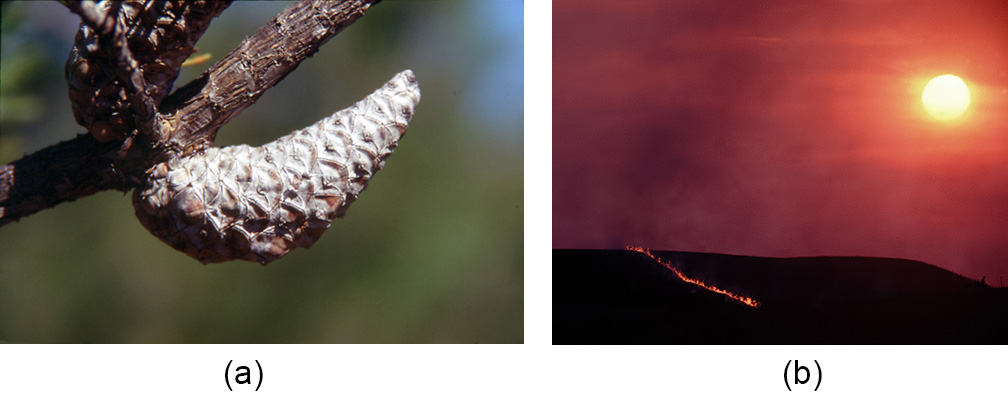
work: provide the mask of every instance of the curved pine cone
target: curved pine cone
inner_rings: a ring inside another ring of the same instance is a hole
[[[207,0],[195,1],[150,1],[129,0],[122,3],[116,18],[127,27],[126,37],[129,48],[139,64],[142,74],[148,85],[147,92],[157,106],[168,94],[184,61],[193,51],[193,46],[209,26],[211,20],[222,12],[232,2]],[[124,87],[118,82],[117,71],[118,49],[100,46],[98,33],[85,24],[81,23],[65,67],[70,99],[75,120],[87,129],[98,140],[104,142],[124,138],[135,127]],[[109,11],[112,1],[98,3],[104,13]]]
[[[138,220],[153,234],[171,246],[205,263],[242,259],[266,264],[279,258],[296,247],[310,248],[335,218],[341,217],[394,150],[405,131],[420,98],[419,89],[413,72],[406,70],[364,99],[306,128],[296,131],[260,147],[243,145],[209,149],[200,154],[170,160],[155,166],[145,184],[134,192],[133,202]]]

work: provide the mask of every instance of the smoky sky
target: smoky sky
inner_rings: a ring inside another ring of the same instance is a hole
[[[934,264],[995,285],[1000,275],[1008,279],[1008,67],[1008,8],[1003,1],[965,2],[894,1],[777,2],[677,1],[631,2],[565,0],[553,2],[553,248],[619,248],[630,245],[659,249],[770,256],[849,255],[909,258]],[[972,102],[964,117],[950,123],[933,121],[921,108],[920,93],[929,78],[946,73],[960,75],[970,87]]]

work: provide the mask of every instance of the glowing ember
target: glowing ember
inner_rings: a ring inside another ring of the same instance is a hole
[[[651,258],[677,275],[682,281],[699,286],[710,291],[724,295],[732,299],[755,308],[759,308],[760,303],[752,298],[736,294],[726,290],[721,289],[715,286],[709,285],[700,280],[690,278],[674,267],[670,263],[666,262],[655,256],[648,250],[643,248],[628,246],[625,250],[639,252]]]

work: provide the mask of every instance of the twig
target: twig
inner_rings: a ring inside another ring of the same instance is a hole
[[[71,11],[80,16],[83,22],[101,35],[106,35],[112,32],[116,24],[116,17],[121,6],[121,1],[111,1],[111,8],[107,12],[103,13],[99,11],[97,2],[84,2],[77,0],[66,1],[65,4]]]

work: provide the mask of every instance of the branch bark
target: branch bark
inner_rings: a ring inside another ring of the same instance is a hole
[[[247,107],[256,102],[264,92],[275,85],[297,68],[303,60],[315,54],[321,45],[358,19],[376,1],[355,0],[342,2],[320,1],[303,1],[289,7],[254,34],[241,42],[238,47],[199,77],[170,95],[161,109],[168,125],[167,146],[183,156],[211,145],[218,129]]]
[[[161,123],[157,125],[153,136],[128,136],[120,141],[100,142],[92,135],[79,135],[73,139],[51,146],[6,165],[0,166],[0,226],[15,221],[39,211],[104,190],[128,191],[144,181],[151,167],[172,157],[181,157],[201,151],[213,143],[217,130],[290,73],[305,59],[314,54],[320,46],[356,20],[373,4],[380,0],[308,1],[304,0],[287,8],[254,34],[248,37],[233,51],[190,83],[180,88],[160,102],[158,112]]]

